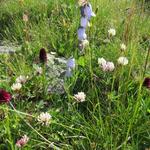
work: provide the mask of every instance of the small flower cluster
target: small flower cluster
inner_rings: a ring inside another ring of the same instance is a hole
[[[75,67],[75,58],[71,57],[72,58],[69,58],[66,65],[67,65],[67,68],[65,76],[67,77],[71,77],[72,75],[72,71]]]
[[[88,2],[84,0],[85,1],[79,0],[79,2],[81,13],[80,27],[78,29],[78,34],[79,46],[80,50],[84,50],[86,46],[87,47],[89,44],[89,40],[88,42],[87,37],[86,30],[87,26],[89,26],[89,23],[91,19],[91,17],[95,17],[96,16],[92,9],[92,5]]]
[[[24,135],[21,139],[17,140],[16,145],[16,146],[20,148],[26,145],[29,140],[29,137],[26,135]]]
[[[86,97],[85,93],[83,92],[78,92],[78,93],[74,95],[74,99],[75,98],[77,102],[84,102]]]
[[[40,122],[43,126],[44,125],[48,126],[50,122],[50,121],[52,118],[52,117],[49,113],[45,112],[47,113],[42,112],[38,117],[39,124]]]
[[[20,75],[20,76],[16,78],[16,82],[11,86],[11,89],[14,91],[19,91],[22,87],[23,84],[26,83],[26,82],[28,78],[28,76],[26,76]]]
[[[103,71],[110,71],[110,72],[114,70],[115,68],[114,63],[112,62],[107,61],[103,58],[98,58],[98,63],[100,67],[100,69],[101,67]]]

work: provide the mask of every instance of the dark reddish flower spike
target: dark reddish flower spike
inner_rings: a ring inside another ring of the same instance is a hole
[[[43,48],[41,48],[40,51],[39,56],[40,62],[45,63],[47,62],[47,54],[45,49]]]
[[[8,103],[11,99],[11,94],[10,94],[6,91],[4,89],[0,89],[0,103]]]
[[[150,78],[148,77],[144,79],[143,86],[144,86],[150,89]]]

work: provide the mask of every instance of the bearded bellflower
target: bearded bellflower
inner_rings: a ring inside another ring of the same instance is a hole
[[[92,9],[92,5],[88,2],[86,1],[88,0],[80,0],[78,1],[80,6],[81,6],[80,9],[81,16],[80,23],[80,27],[78,29],[78,35],[79,45],[79,49],[82,50],[80,51],[84,53],[84,49],[89,45],[89,43],[87,39],[86,31],[87,25],[88,27],[90,23],[89,22],[91,18],[92,17],[96,16]]]
[[[72,58],[69,58],[66,64],[67,67],[65,76],[67,77],[71,77],[72,75],[72,71],[75,67],[76,63],[75,65],[75,58],[71,57]]]
[[[80,40],[81,41],[86,39],[87,37],[86,33],[85,32],[85,28],[81,27],[79,27],[78,32],[78,40]]]
[[[87,18],[89,20],[92,18],[90,17],[95,17],[96,16],[92,9],[92,5],[90,3],[86,3],[88,4],[85,4],[84,10],[84,14]]]

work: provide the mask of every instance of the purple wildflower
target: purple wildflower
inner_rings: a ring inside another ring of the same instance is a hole
[[[78,29],[78,40],[80,40],[81,41],[86,39],[87,37],[87,36],[85,32],[85,28],[81,27]]]

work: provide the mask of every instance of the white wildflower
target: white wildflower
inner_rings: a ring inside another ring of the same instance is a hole
[[[103,58],[98,58],[98,64],[101,66],[106,64],[107,63],[105,59]]]
[[[85,93],[83,92],[78,92],[78,93],[74,95],[74,98],[79,102],[84,102],[86,97]]]
[[[113,71],[115,68],[114,63],[112,62],[107,62],[107,70],[109,71]]]
[[[115,36],[116,34],[116,30],[112,28],[108,30],[109,37],[110,36]]]
[[[127,65],[128,63],[128,59],[125,57],[119,57],[118,60],[118,64],[123,65]]]
[[[26,76],[20,75],[20,76],[16,78],[16,83],[21,83],[22,84],[26,83],[26,82],[28,78],[28,76]]]
[[[40,75],[44,72],[43,71],[42,67],[38,66],[39,65],[34,65],[35,73],[36,74]]]
[[[12,90],[14,91],[18,91],[22,88],[22,84],[20,83],[14,83],[11,87]]]
[[[126,46],[123,42],[121,45],[120,43],[120,47],[122,51],[125,51],[127,47]]]
[[[50,122],[50,121],[52,118],[52,117],[49,113],[45,112],[47,113],[42,112],[38,117],[38,121],[43,125],[44,125],[48,126]]]

